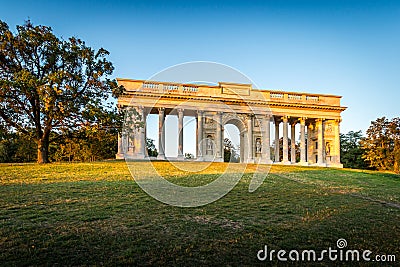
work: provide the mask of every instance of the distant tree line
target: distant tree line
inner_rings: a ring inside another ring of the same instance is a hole
[[[343,167],[365,169],[372,169],[376,170],[400,172],[400,118],[393,118],[392,120],[382,117],[372,122],[369,128],[366,132],[366,136],[363,137],[361,131],[355,132],[351,131],[346,134],[341,134],[341,162],[345,165]]]
[[[54,137],[56,140],[50,144],[48,157],[50,162],[69,161],[93,161],[114,158],[117,151],[117,140],[118,132],[116,128],[100,128],[93,126],[89,127],[85,127],[67,134],[52,134],[51,137]],[[37,146],[35,142],[24,134],[17,132],[8,130],[4,127],[0,127],[0,162],[33,162],[37,161]]]

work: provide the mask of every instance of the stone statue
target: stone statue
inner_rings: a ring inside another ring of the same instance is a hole
[[[260,138],[257,138],[256,141],[256,153],[261,153],[261,150],[262,146]]]
[[[331,147],[329,142],[327,142],[326,145],[325,149],[326,155],[330,155],[330,151]]]
[[[213,141],[211,136],[209,136],[211,135],[207,136],[207,150],[208,154],[214,155],[213,154]]]

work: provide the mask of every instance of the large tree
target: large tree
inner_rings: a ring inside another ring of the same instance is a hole
[[[364,169],[368,167],[368,163],[362,158],[364,151],[361,147],[360,143],[363,137],[361,130],[355,132],[351,131],[346,134],[340,134],[341,150],[341,161],[346,168],[351,168]]]
[[[113,73],[113,65],[107,58],[109,52],[102,48],[95,50],[87,46],[82,40],[72,37],[67,40],[61,39],[54,35],[51,28],[46,26],[34,26],[29,20],[23,25],[17,27],[17,31],[13,33],[5,22],[0,20],[0,119],[13,129],[28,136],[37,143],[37,163],[49,163],[49,145],[52,141],[52,135],[56,138],[63,135],[57,134],[73,131],[83,125],[98,124],[105,120],[109,120],[111,104],[108,100],[111,95],[115,97],[123,92],[123,88],[118,86],[116,81],[108,78]]]
[[[363,157],[370,162],[370,166],[379,170],[389,170],[397,172],[400,172],[400,118],[393,118],[390,122],[386,117],[376,119],[378,120],[371,122],[371,125],[367,131],[367,135],[361,142],[362,147],[365,151]]]

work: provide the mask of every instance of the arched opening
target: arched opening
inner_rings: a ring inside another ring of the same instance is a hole
[[[245,128],[241,120],[237,119],[231,119],[226,121],[224,125],[224,140],[223,144],[224,156],[224,162],[245,162],[245,156],[246,147],[245,142],[247,134],[245,131]]]

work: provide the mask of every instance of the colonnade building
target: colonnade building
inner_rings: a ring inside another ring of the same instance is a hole
[[[240,133],[240,162],[246,163],[285,164],[313,165],[331,167],[342,167],[340,160],[340,132],[341,112],[347,108],[340,105],[341,96],[290,92],[256,89],[250,84],[244,84],[221,82],[216,86],[126,79],[117,79],[119,85],[123,85],[126,90],[118,99],[118,108],[128,110],[133,108],[140,114],[134,118],[141,121],[143,127],[127,130],[125,126],[118,140],[118,149],[117,158],[134,159],[144,159],[148,158],[146,147],[146,119],[149,114],[158,114],[159,121],[158,134],[158,159],[165,160],[165,138],[178,138],[178,155],[176,160],[184,160],[183,147],[183,138],[196,138],[196,160],[222,162],[224,158],[223,152],[224,126],[231,123],[236,126]],[[183,120],[186,115],[196,118],[196,136],[183,136]],[[178,136],[173,136],[166,134],[165,121],[166,116],[178,116]],[[274,140],[271,140],[271,130],[275,131]],[[301,130],[296,134],[296,125]],[[297,139],[299,144],[296,149]]]

